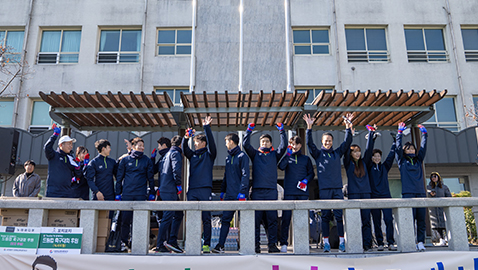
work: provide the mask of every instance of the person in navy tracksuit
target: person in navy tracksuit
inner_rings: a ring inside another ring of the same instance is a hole
[[[250,142],[251,140],[252,131],[255,127],[255,123],[249,123],[244,139],[243,146],[253,165],[252,182],[252,189],[251,200],[278,200],[277,185],[277,165],[280,160],[286,151],[286,147],[287,137],[282,123],[277,123],[277,127],[280,133],[280,144],[278,150],[272,150],[272,137],[268,134],[263,134],[260,138],[260,148],[257,150],[252,147]],[[269,239],[268,247],[269,253],[280,252],[276,245],[277,243],[277,211],[261,211],[255,211],[255,239],[256,245],[255,249],[256,253],[260,253],[260,225],[262,218],[264,212],[267,216],[268,237]]]
[[[221,187],[221,193],[220,198],[221,200],[232,201],[236,200],[245,201],[249,188],[249,160],[245,153],[241,151],[240,147],[238,146],[239,142],[239,136],[234,133],[230,133],[225,138],[225,143],[228,150],[228,155],[226,158],[226,162],[224,176]],[[211,251],[214,253],[224,253],[224,247],[229,230],[230,225],[235,211],[223,211],[223,214],[221,222],[221,229],[218,243]]]
[[[83,172],[81,176],[77,182],[73,184],[73,188],[75,191],[75,196],[76,198],[80,198],[84,200],[89,200],[89,195],[90,195],[88,183],[85,177],[84,178],[84,173],[87,165],[88,165],[90,157],[89,152],[87,148],[83,146],[78,146],[76,150],[76,156],[75,160],[80,166],[80,170]]]
[[[303,119],[307,122],[306,140],[310,153],[315,160],[317,168],[317,174],[319,190],[319,199],[343,199],[341,168],[341,158],[349,149],[352,142],[352,131],[353,125],[351,121],[353,118],[353,114],[348,114],[344,120],[346,129],[344,142],[337,148],[333,150],[333,138],[332,134],[327,132],[322,135],[322,145],[321,150],[317,148],[313,141],[312,134],[312,127],[315,120],[308,115],[304,115]],[[332,211],[328,209],[322,210],[322,228],[324,244],[324,252],[330,252],[329,233],[329,223],[332,219]],[[339,252],[345,252],[344,235],[344,229],[342,213],[342,209],[334,209],[333,214],[336,220],[340,244],[339,245]]]
[[[370,152],[366,152],[362,160],[361,149],[358,145],[352,144],[344,156],[343,161],[348,181],[348,188],[347,190],[349,199],[371,199],[371,191],[369,178],[365,163],[365,160],[371,160]],[[362,233],[363,247],[364,251],[372,251],[372,240],[370,218],[370,209],[361,209]],[[369,135],[367,142],[367,147],[373,139]]]
[[[211,201],[212,195],[212,185],[213,179],[212,174],[214,163],[217,153],[213,135],[210,126],[212,119],[209,115],[202,121],[205,134],[195,136],[195,130],[189,129],[187,130],[182,142],[182,147],[185,157],[190,161],[189,184],[187,195],[187,201]],[[212,227],[211,226],[211,211],[202,211],[202,219],[204,234],[204,243],[202,249],[204,253],[210,253],[210,248]],[[195,151],[191,150],[188,145],[190,136],[194,138]]]
[[[157,144],[158,142],[158,147],[153,149],[151,156],[151,161],[154,163],[153,172],[155,174],[162,171],[163,164],[164,162],[164,158],[167,152],[170,150],[171,146],[171,142],[170,138],[162,137],[158,139]],[[156,200],[161,201],[159,181],[159,176],[157,183],[155,180],[155,186],[158,186]],[[156,216],[157,220],[161,220],[163,215],[163,211],[155,211],[152,213]],[[158,157],[158,161],[156,161],[156,157]]]
[[[427,138],[428,137],[426,128],[422,125],[417,125],[422,133],[421,146],[417,153],[415,146],[410,141],[402,145],[402,132],[407,128],[403,122],[398,125],[398,131],[396,139],[396,157],[401,177],[402,187],[402,198],[425,198],[426,196],[424,174],[422,165],[426,154]],[[416,224],[417,250],[421,252],[425,250],[424,244],[425,240],[426,220],[426,208],[414,208],[413,211],[414,220],[416,220]]]
[[[388,173],[392,166],[395,156],[395,144],[392,144],[390,151],[386,159],[383,163],[381,162],[382,156],[382,151],[378,149],[374,149],[375,136],[376,127],[367,126],[368,130],[369,130],[368,139],[370,143],[367,143],[366,154],[367,156],[371,156],[371,160],[365,160],[369,177],[371,190],[371,198],[375,199],[382,198],[391,198],[391,196],[388,179]],[[383,251],[384,245],[383,238],[381,216],[383,211],[383,217],[386,227],[386,237],[388,245],[388,249],[391,251],[396,251],[397,249],[394,245],[394,233],[392,209],[388,208],[389,209],[372,209],[371,211],[375,235],[378,247],[377,251]],[[370,138],[374,138],[371,141]]]
[[[95,142],[95,147],[99,153],[86,167],[84,174],[89,186],[93,193],[93,200],[107,201],[111,201],[115,199],[114,182],[114,177],[117,173],[118,165],[115,160],[109,157],[111,150],[111,146],[110,142],[104,139],[102,139]]]
[[[53,146],[61,131],[61,129],[55,125],[53,125],[54,132],[44,146],[45,155],[48,160],[48,174],[46,182],[46,197],[75,198],[75,191],[72,187],[72,183],[77,181],[83,175],[79,165],[70,154],[76,139],[71,138],[67,135],[61,137],[58,144],[59,148],[57,151],[53,150]]]
[[[151,159],[144,154],[144,141],[138,137],[132,140],[132,150],[130,154],[122,159],[121,160],[118,166],[116,181],[115,200],[134,201],[139,201],[154,200],[155,196],[153,170],[153,165]],[[129,246],[128,238],[131,230],[132,219],[133,215],[132,211],[122,211],[121,230],[121,241]]]
[[[178,201],[179,199],[178,195],[182,194],[182,151],[180,147],[182,139],[180,136],[176,135],[171,139],[171,149],[164,155],[159,181],[161,197],[163,201]],[[164,211],[162,220],[160,224],[155,251],[158,252],[168,252],[171,250],[178,253],[182,253],[183,251],[179,246],[177,242],[178,233],[183,217],[183,211]],[[167,232],[170,228],[170,234],[168,239]]]
[[[285,171],[284,182],[284,200],[309,200],[309,191],[307,187],[308,182],[312,181],[315,176],[312,163],[310,159],[307,155],[302,155],[301,151],[302,145],[302,140],[299,136],[295,136],[289,139],[289,146],[286,155],[279,164],[279,169]],[[284,210],[282,213],[282,219],[280,239],[281,252],[287,252],[289,230],[292,212],[291,210]]]

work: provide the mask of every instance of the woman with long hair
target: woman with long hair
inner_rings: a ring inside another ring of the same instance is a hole
[[[445,236],[446,222],[443,207],[431,207],[427,209],[429,209],[431,226],[433,230],[437,231],[440,237],[439,243],[436,245],[442,246],[446,246]],[[448,187],[444,184],[440,175],[438,172],[432,172],[430,176],[430,181],[427,187],[427,193],[428,197],[434,198],[443,197],[453,197]]]
[[[371,160],[370,153],[366,152],[363,158],[362,157],[361,149],[357,144],[352,144],[348,152],[345,154],[343,159],[348,181],[348,199],[371,199],[371,192],[370,183],[365,160]],[[361,209],[362,233],[363,247],[364,251],[372,251],[372,245],[371,222],[370,223],[371,215],[371,209]],[[369,136],[367,145],[373,139]]]

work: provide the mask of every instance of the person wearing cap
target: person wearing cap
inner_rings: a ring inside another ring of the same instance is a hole
[[[25,172],[19,175],[15,180],[12,191],[14,197],[36,197],[40,191],[41,185],[41,179],[39,175],[34,172],[35,167],[35,163],[33,160],[29,160],[24,163]]]
[[[82,175],[79,164],[75,161],[73,156],[69,155],[73,148],[73,145],[77,140],[67,135],[61,137],[58,143],[58,149],[54,151],[53,146],[62,129],[53,124],[54,132],[44,146],[45,155],[48,160],[48,174],[46,182],[46,197],[75,198],[75,192],[72,186],[72,183],[77,181]]]
[[[445,237],[446,221],[444,213],[444,209],[441,207],[429,207],[430,218],[430,222],[432,229],[438,233],[440,237],[439,241],[438,246],[445,246],[446,244]],[[443,182],[442,178],[438,172],[432,172],[430,176],[430,181],[427,187],[427,191],[428,197],[432,198],[447,197],[453,197],[449,189]]]

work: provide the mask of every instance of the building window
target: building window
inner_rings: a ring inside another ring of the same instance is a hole
[[[31,123],[29,129],[30,132],[36,134],[36,133],[40,133],[49,129],[52,124],[52,120],[49,115],[50,107],[51,106],[47,103],[42,101],[33,101],[32,115],[31,119]]]
[[[444,62],[448,61],[448,54],[445,47],[444,37],[443,33],[443,29],[438,29],[421,28],[417,29],[405,29],[405,34],[407,51],[408,61],[411,62]]]
[[[298,93],[304,93],[308,90],[309,91],[309,95],[305,103],[306,104],[312,104],[314,100],[319,94],[322,90],[325,90],[326,93],[329,93],[333,91],[333,87],[298,87],[294,88],[296,89]]]
[[[348,62],[389,62],[389,54],[387,50],[387,46],[385,30],[384,28],[345,28]]]
[[[445,97],[433,105],[435,112],[433,116],[428,120],[424,124],[425,126],[438,127],[444,128],[449,130],[455,132],[459,131],[459,126],[457,121],[455,105],[455,97]]]
[[[169,96],[175,106],[182,106],[182,101],[180,95],[181,91],[183,93],[189,93],[189,89],[184,87],[175,87],[173,88],[156,88],[156,94],[161,95],[163,95],[163,92],[166,92]]]
[[[23,46],[24,34],[24,30],[18,31],[0,30],[0,44],[1,48],[5,48],[5,52],[3,55],[5,63],[17,63],[21,61],[21,54]]]
[[[329,45],[330,47],[329,38],[329,29],[293,29],[293,37],[294,55],[329,55]]]
[[[192,30],[188,29],[158,29],[157,50],[157,55],[191,55]]]
[[[141,39],[141,30],[125,30],[122,29],[118,30],[101,30],[100,43],[97,61],[99,63],[111,63],[115,64],[120,63],[137,63],[139,62]]]
[[[0,100],[0,115],[2,115],[2,117],[0,117],[0,126],[12,126],[13,117],[14,105],[14,101],[12,100]]]
[[[478,61],[478,28],[473,28],[475,29],[462,29],[462,35],[465,53],[465,57],[467,62],[472,61]]]
[[[78,63],[80,45],[81,37],[81,30],[46,30],[42,32],[42,36],[40,48],[40,52],[38,53],[37,64],[65,64]]]

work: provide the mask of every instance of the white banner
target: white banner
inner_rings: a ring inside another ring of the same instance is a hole
[[[90,269],[113,270],[147,270],[156,269],[179,270],[205,270],[216,269],[239,270],[416,270],[478,270],[478,252],[429,251],[421,253],[411,253],[391,255],[379,255],[373,258],[374,254],[368,254],[366,258],[347,258],[349,255],[316,255],[302,256],[280,255],[234,256],[212,254],[200,256],[170,255],[160,255],[138,256],[117,254],[113,255],[59,255],[55,254],[49,255],[24,255],[0,254],[0,269],[23,269],[45,269],[43,265],[48,266],[52,269],[63,269],[76,270]]]

